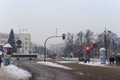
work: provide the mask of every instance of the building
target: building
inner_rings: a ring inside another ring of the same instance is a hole
[[[22,46],[19,51],[21,53],[28,53],[32,52],[32,48],[31,35],[28,33],[18,33],[20,34],[15,34],[15,41],[20,40],[22,41],[21,47]],[[7,43],[9,36],[9,34],[5,33],[0,33],[0,46],[2,46]]]
[[[63,49],[65,46],[65,44],[64,43],[61,43],[57,44],[51,44],[49,49],[54,53],[57,54],[63,54]]]

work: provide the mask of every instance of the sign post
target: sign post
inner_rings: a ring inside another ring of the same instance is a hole
[[[18,58],[17,56],[18,63],[18,67],[20,67],[20,63],[19,54],[19,48],[23,47],[21,46],[22,42],[21,40],[17,40],[16,42],[17,46]]]

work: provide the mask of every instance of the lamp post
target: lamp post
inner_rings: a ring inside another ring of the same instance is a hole
[[[108,31],[109,41],[108,40],[109,44],[108,42],[109,46],[109,53],[108,57],[110,57],[111,49],[111,31]]]
[[[44,43],[44,62],[46,62],[47,55],[46,50],[46,44],[49,39],[53,38],[62,37],[62,39],[65,39],[65,34],[62,34],[62,36],[51,36],[46,39]]]
[[[106,29],[105,27],[104,36],[104,46],[106,50],[105,49],[106,60],[108,55],[107,54],[107,45],[108,47],[107,42],[107,37],[106,33]]]

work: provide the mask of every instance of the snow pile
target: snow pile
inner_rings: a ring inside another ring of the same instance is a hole
[[[3,66],[2,69],[7,73],[11,75],[12,77],[17,79],[20,80],[22,79],[25,80],[29,79],[32,75],[28,72],[22,69],[18,68],[19,67],[12,65],[8,65],[10,66]]]
[[[39,64],[48,66],[60,68],[67,69],[73,69],[62,65],[60,65],[56,63],[49,62],[45,61],[47,62],[42,61],[40,62],[36,62]]]

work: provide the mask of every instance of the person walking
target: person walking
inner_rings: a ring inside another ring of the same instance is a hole
[[[12,54],[10,50],[7,52],[7,65],[10,65],[11,64],[11,60]]]
[[[0,69],[1,67],[2,60],[0,55],[0,57]]]
[[[109,59],[110,65],[113,64],[114,64],[115,58],[112,56],[111,55]]]

